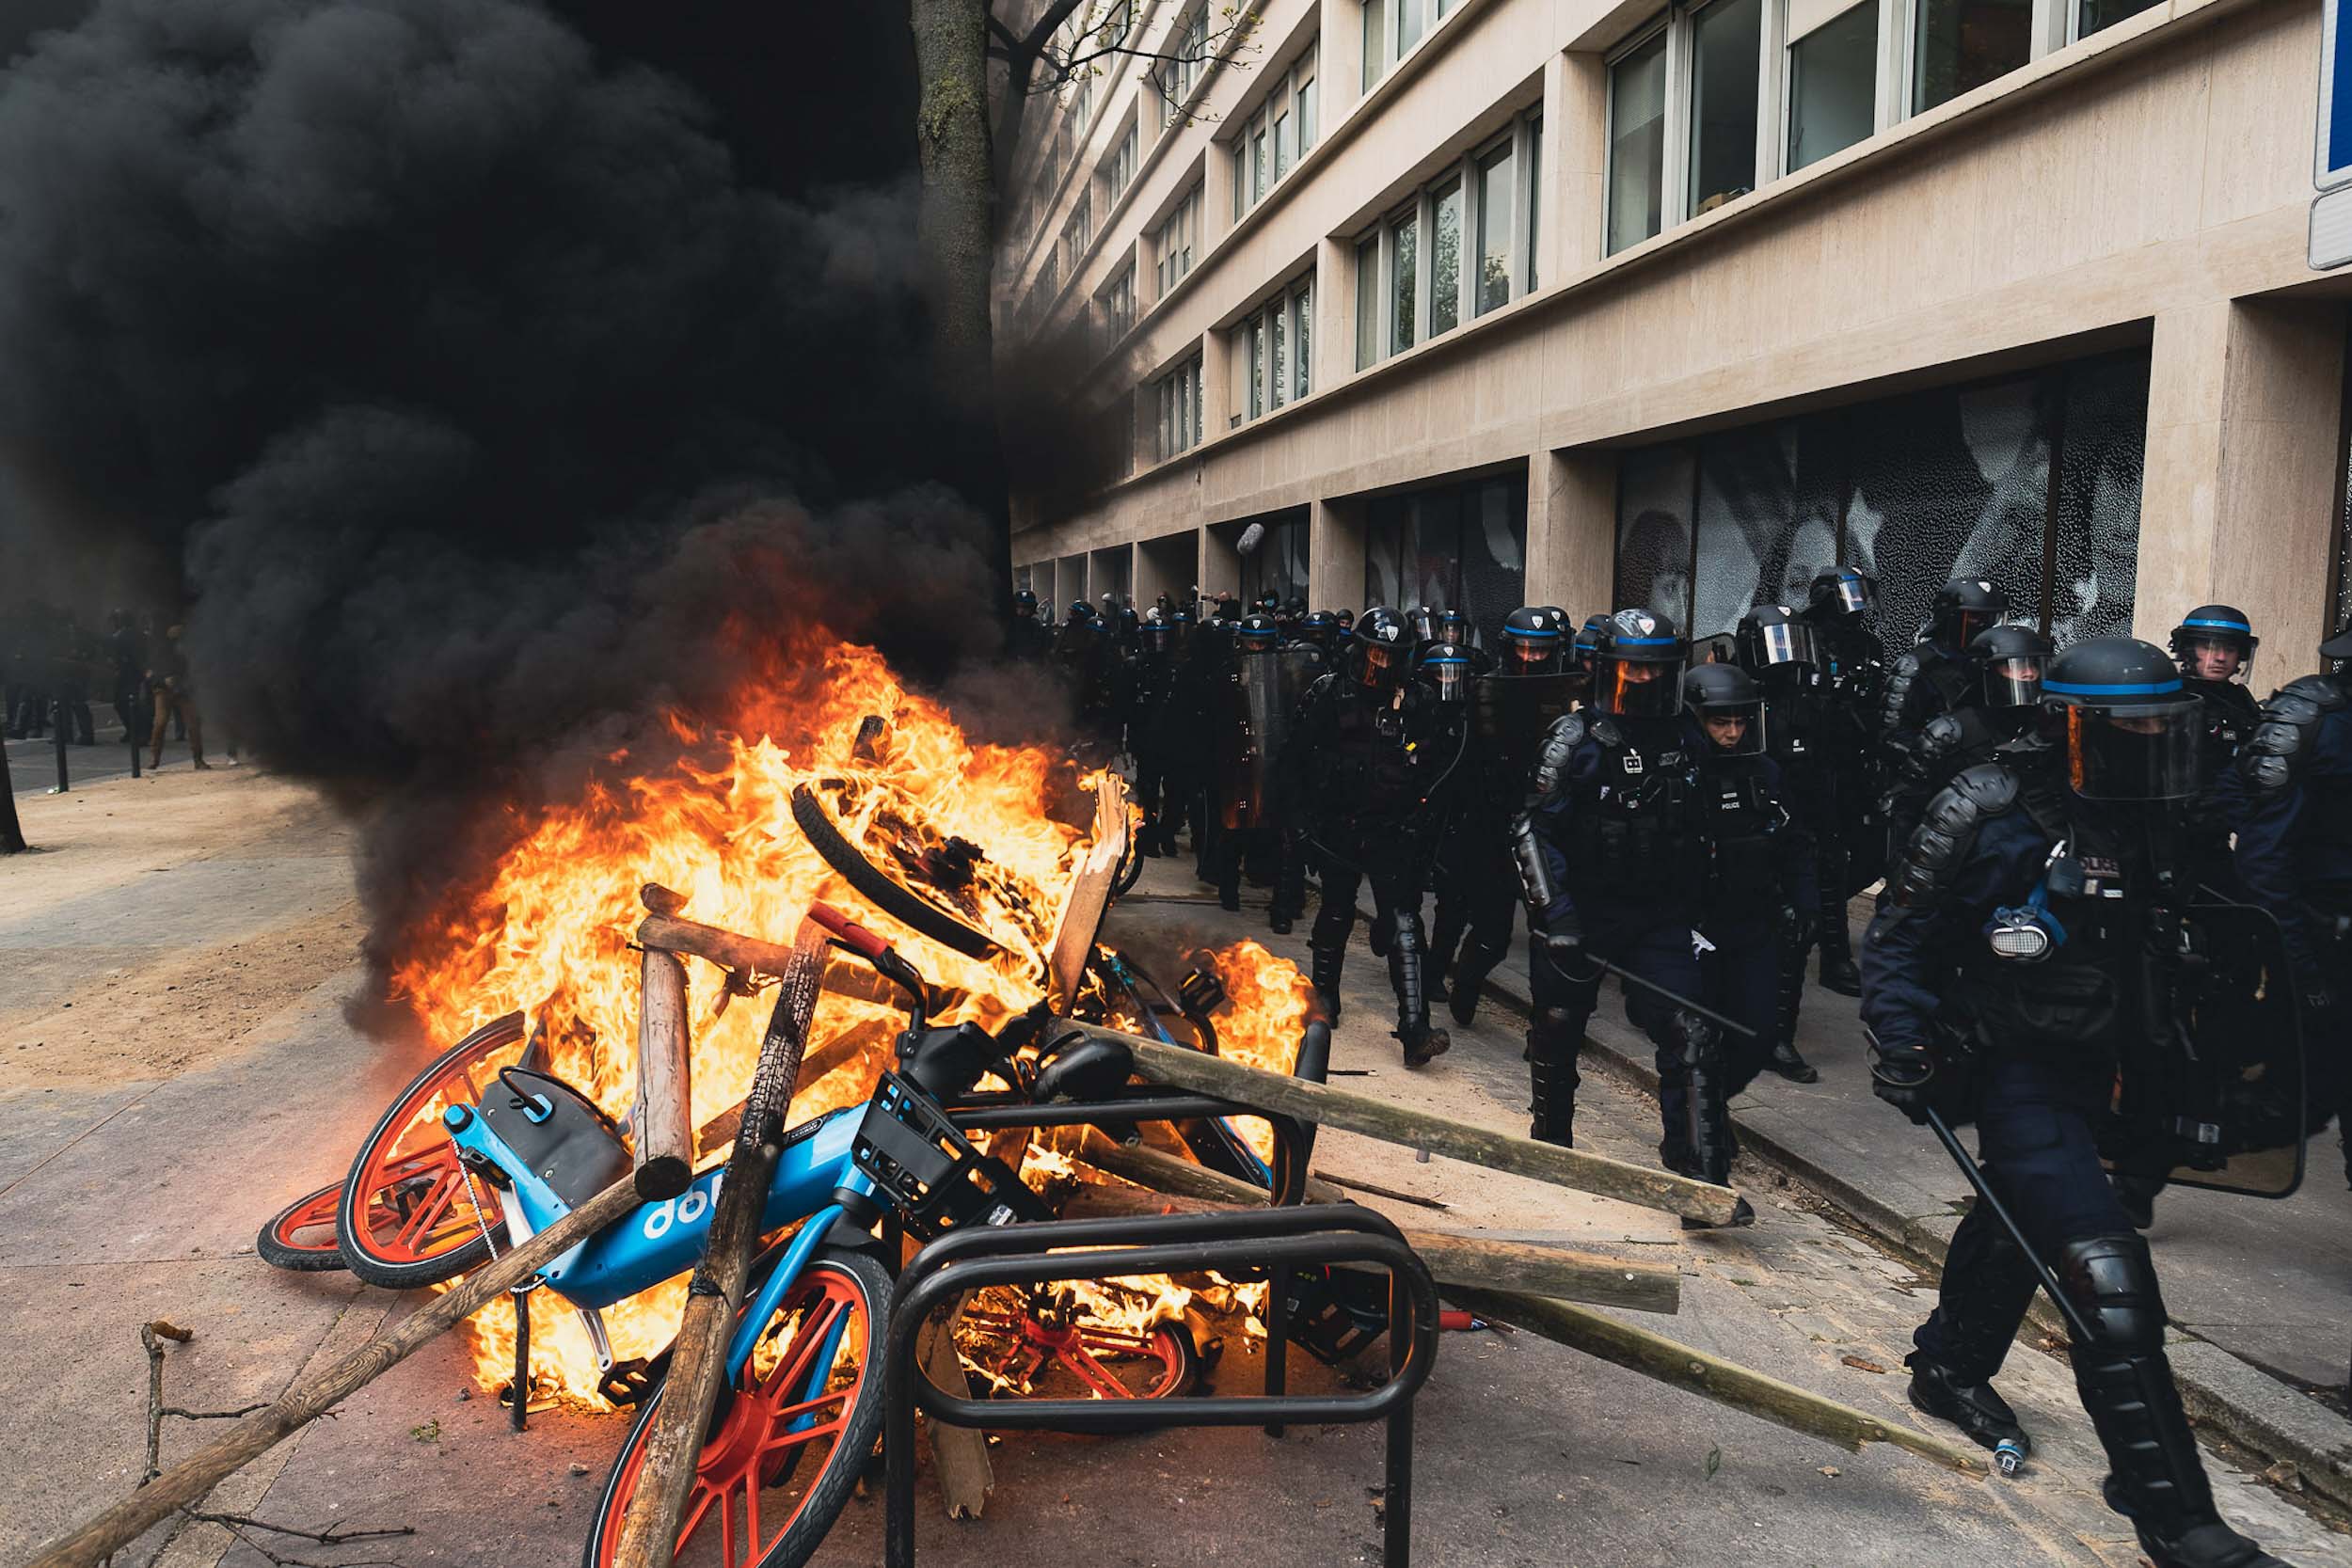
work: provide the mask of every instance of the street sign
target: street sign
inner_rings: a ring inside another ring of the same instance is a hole
[[[2313,270],[2331,270],[2352,262],[2352,184],[2321,194],[2312,203],[2309,231],[2309,266]]]

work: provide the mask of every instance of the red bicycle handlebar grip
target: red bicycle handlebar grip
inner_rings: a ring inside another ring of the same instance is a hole
[[[869,960],[876,960],[890,950],[890,943],[881,937],[854,922],[841,911],[820,901],[814,901],[808,915],[852,950]]]

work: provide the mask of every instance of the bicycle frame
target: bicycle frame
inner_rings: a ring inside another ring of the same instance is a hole
[[[728,1354],[729,1378],[739,1377],[770,1317],[843,1212],[832,1197],[836,1188],[870,1195],[873,1185],[854,1165],[850,1149],[864,1112],[861,1105],[828,1114],[787,1133],[761,1215],[763,1232],[803,1221],[776,1267],[761,1281],[735,1332]],[[640,1205],[629,1216],[568,1250],[543,1271],[541,1277],[575,1307],[593,1310],[615,1304],[694,1267],[703,1251],[724,1168],[715,1167],[699,1176],[679,1197]],[[539,1232],[569,1211],[567,1206],[470,1107],[459,1105],[444,1111],[443,1123],[459,1149],[488,1161],[510,1180],[509,1227],[520,1236]]]

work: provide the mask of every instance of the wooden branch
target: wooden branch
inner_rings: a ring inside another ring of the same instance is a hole
[[[1973,1450],[1868,1414],[1597,1312],[1566,1303],[1507,1291],[1454,1286],[1446,1294],[1484,1316],[1525,1330],[1773,1423],[1858,1452],[1866,1443],[1884,1442],[1963,1474],[1987,1475],[1986,1462]]]
[[[1128,819],[1123,786],[1115,774],[1105,773],[1098,786],[1092,845],[1065,901],[1049,951],[1049,999],[1057,1008],[1066,1008],[1075,996],[1108,904],[1109,894],[1127,844]]]
[[[1466,1233],[1399,1225],[1399,1230],[1441,1284],[1481,1286],[1664,1314],[1679,1310],[1680,1272],[1671,1264],[1631,1260],[1549,1244],[1506,1241]],[[1263,1208],[1263,1195],[1236,1180],[1231,1186],[1254,1196],[1230,1200],[1097,1183],[1082,1183],[1067,1197],[1060,1214],[1068,1218]],[[1222,1181],[1232,1180],[1156,1151],[1109,1144],[1096,1136],[1078,1157],[1083,1163],[1154,1188],[1168,1177],[1163,1165],[1185,1167]],[[1125,1169],[1113,1169],[1109,1152],[1098,1159],[1098,1147],[1130,1157],[1118,1161]]]
[[[783,976],[702,1253],[692,1275],[681,1324],[671,1350],[662,1400],[656,1408],[613,1559],[615,1568],[668,1568],[675,1555],[677,1534],[726,1367],[726,1351],[745,1294],[771,1181],[779,1156],[784,1119],[797,1083],[820,988],[825,939],[823,928],[804,918]],[[647,958],[678,959],[648,951]]]
[[[628,1213],[639,1202],[632,1180],[615,1182],[551,1226],[462,1280],[405,1319],[391,1334],[358,1347],[317,1374],[301,1382],[159,1477],[40,1548],[24,1568],[94,1568],[156,1523],[200,1501],[221,1480],[326,1413],[463,1319],[526,1280],[570,1248]]]
[[[791,948],[664,913],[653,913],[641,922],[636,934],[637,943],[644,948],[702,958],[741,975],[758,974],[771,976],[781,974],[790,962]]]
[[[633,1124],[636,1187],[640,1196],[653,1203],[678,1196],[691,1184],[695,1148],[691,1115],[687,981],[684,961],[674,954],[647,946],[642,955],[638,1049],[639,1097]]]
[[[1216,1096],[1243,1104],[1613,1199],[1720,1225],[1730,1222],[1739,1200],[1732,1189],[1518,1136],[1492,1132],[1446,1117],[1192,1051],[1105,1026],[1057,1018],[1055,1024],[1129,1046],[1136,1074],[1150,1082]]]

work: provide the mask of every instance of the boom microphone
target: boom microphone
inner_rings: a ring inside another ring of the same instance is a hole
[[[1264,525],[1261,522],[1253,522],[1243,531],[1237,542],[1237,552],[1245,556],[1253,552],[1263,542],[1265,532]]]

